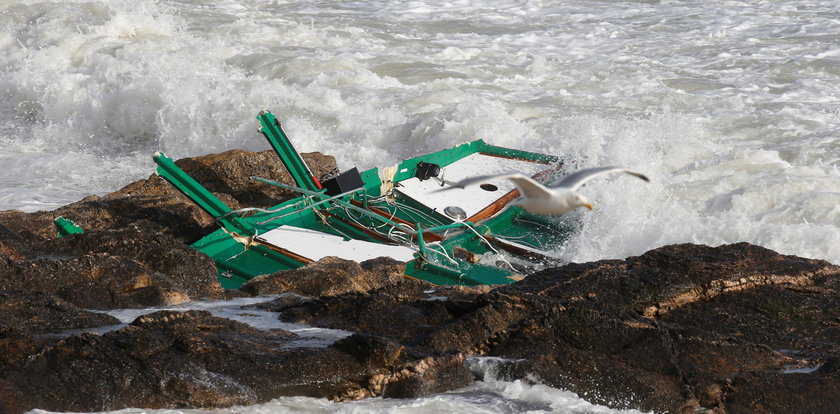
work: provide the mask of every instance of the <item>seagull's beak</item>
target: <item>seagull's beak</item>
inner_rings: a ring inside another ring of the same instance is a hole
[[[590,210],[593,210],[594,208],[592,204],[590,203],[585,203],[582,205]]]

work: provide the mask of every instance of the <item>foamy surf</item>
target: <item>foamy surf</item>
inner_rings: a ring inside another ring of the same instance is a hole
[[[335,154],[342,168],[386,166],[403,159],[478,138],[500,145],[562,155],[569,166],[623,165],[644,171],[654,180],[650,186],[630,186],[616,178],[590,184],[585,190],[599,209],[582,217],[582,231],[558,254],[570,262],[634,255],[668,243],[689,242],[713,244],[748,241],[786,253],[840,262],[840,164],[839,117],[834,102],[838,83],[833,39],[840,13],[835,2],[794,0],[769,4],[721,3],[709,14],[707,5],[679,3],[509,2],[492,10],[474,2],[344,3],[328,7],[316,4],[231,1],[211,4],[187,1],[73,2],[31,1],[0,6],[0,91],[3,95],[0,160],[5,172],[0,190],[0,208],[30,211],[54,208],[92,193],[102,194],[153,173],[149,155],[160,149],[177,158],[236,148],[265,149],[252,118],[262,108],[278,113],[300,150]]]
[[[642,186],[614,176],[588,184],[583,190],[597,210],[578,215],[580,229],[556,255],[575,262],[633,256],[666,244],[688,242],[714,245],[745,241],[786,253],[840,263],[840,126],[837,34],[840,29],[840,5],[832,0],[693,2],[502,1],[491,7],[475,1],[352,2],[322,3],[257,0],[87,1],[27,0],[0,4],[0,209],[49,210],[92,194],[105,194],[154,172],[150,156],[159,149],[176,158],[234,149],[268,149],[256,129],[255,114],[266,107],[279,116],[299,150],[332,153],[342,168],[388,166],[396,161],[478,138],[500,145],[560,155],[570,167],[617,165],[644,171],[653,182]],[[408,401],[373,400],[336,405],[323,400],[292,398],[240,409],[235,412],[514,412],[513,407],[540,412],[568,412],[576,402],[529,405],[490,386],[517,388],[515,383],[484,381],[476,385],[482,398],[437,396]],[[551,394],[536,384],[521,384],[529,392]],[[189,412],[132,409],[123,412]]]

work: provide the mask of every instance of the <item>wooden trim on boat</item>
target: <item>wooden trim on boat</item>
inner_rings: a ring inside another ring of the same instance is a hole
[[[355,229],[384,244],[394,244],[394,241],[368,228],[357,223],[352,222],[345,219],[335,214],[325,210],[321,210],[320,213],[331,219],[338,221]]]
[[[367,210],[398,223],[406,225],[416,230],[416,223],[411,222],[395,216],[384,210],[374,207],[368,206]],[[434,233],[424,232],[424,237],[423,238],[425,242],[429,242],[444,241],[444,237]],[[351,203],[359,207],[364,208],[363,202],[353,199]]]
[[[316,262],[309,258],[302,256],[280,247],[262,240],[257,241],[263,246],[286,256],[303,264],[308,264]]]
[[[359,200],[355,199],[351,199],[351,204],[361,208],[365,208],[370,211],[398,223],[408,225],[415,229],[415,223],[411,222],[395,216],[384,210],[380,209],[376,207],[369,206],[365,207],[363,203]]]
[[[520,196],[518,189],[513,189],[502,197],[467,219],[469,221],[473,223],[490,218],[491,217],[503,209],[509,203]],[[556,169],[547,169],[538,172],[532,176],[532,178],[539,181],[541,179],[556,171]],[[517,158],[500,155],[480,153],[484,155],[495,156],[502,158],[507,158],[521,160]],[[550,164],[531,160],[523,160],[544,164]]]
[[[491,217],[503,209],[512,201],[520,196],[519,190],[515,189],[509,192],[494,202],[465,220],[474,223]]]

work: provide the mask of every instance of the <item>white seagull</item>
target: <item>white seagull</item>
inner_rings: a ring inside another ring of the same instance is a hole
[[[596,167],[579,170],[563,178],[557,185],[550,187],[544,186],[528,176],[518,173],[499,175],[488,175],[469,178],[453,184],[454,187],[464,188],[470,185],[484,182],[494,179],[509,179],[520,192],[521,197],[509,204],[518,205],[528,212],[545,215],[561,215],[580,207],[586,207],[592,211],[593,207],[586,197],[576,191],[580,187],[589,180],[598,176],[616,172],[623,172],[637,177],[646,181],[650,180],[641,173],[618,167]]]

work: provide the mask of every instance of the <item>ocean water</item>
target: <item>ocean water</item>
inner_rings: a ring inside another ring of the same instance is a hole
[[[692,242],[714,245],[746,241],[783,253],[840,262],[840,4],[834,0],[620,1],[614,0],[286,1],[278,0],[0,0],[0,209],[49,210],[91,194],[105,194],[154,172],[151,154],[159,149],[176,158],[240,148],[251,150],[268,149],[253,118],[261,108],[275,112],[300,151],[319,151],[336,156],[341,168],[387,166],[406,158],[480,138],[494,144],[556,154],[572,167],[612,165],[631,167],[649,175],[651,184],[618,175],[589,183],[583,190],[597,208],[580,214],[581,229],[556,255],[575,262],[632,256],[669,243]],[[437,404],[455,404],[449,412],[515,412],[518,408],[494,408],[498,398],[515,405],[543,392],[551,402],[533,411],[600,412],[600,408],[579,408],[561,392],[535,385],[487,381],[474,390],[406,402],[372,401],[341,405],[295,398],[236,412],[448,412]]]

